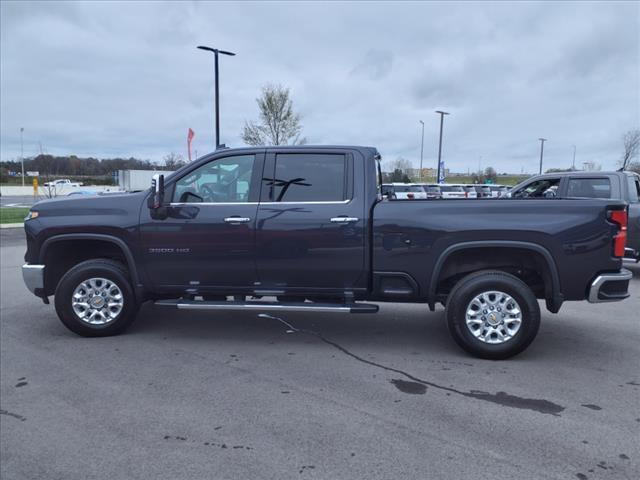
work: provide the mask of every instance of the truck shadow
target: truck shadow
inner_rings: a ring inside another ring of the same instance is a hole
[[[490,364],[495,362],[474,358],[460,349],[450,337],[442,308],[430,313],[425,305],[381,304],[380,313],[371,315],[335,314],[308,312],[276,315],[296,329],[315,332],[332,341],[367,354],[379,353],[405,355],[426,355],[447,360],[478,362]],[[318,342],[307,335],[292,335],[284,324],[272,319],[259,318],[257,313],[237,312],[187,312],[146,304],[141,310],[138,318],[127,334],[161,338],[175,343],[188,345],[193,341],[210,341],[212,347],[227,342],[248,347],[270,345],[280,349],[284,343],[288,348]],[[602,332],[586,330],[579,320],[569,321],[561,314],[557,316],[544,313],[539,335],[527,350],[509,361],[514,362],[544,359],[548,361],[587,356],[596,348],[602,348]]]

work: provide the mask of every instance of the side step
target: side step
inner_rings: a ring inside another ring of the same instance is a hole
[[[339,303],[314,303],[310,302],[288,303],[264,302],[256,301],[245,302],[227,301],[202,301],[179,299],[175,300],[159,300],[154,302],[155,305],[173,307],[180,309],[191,310],[248,310],[271,311],[302,311],[325,312],[356,313],[376,313],[379,309],[378,305],[362,303],[341,304]]]

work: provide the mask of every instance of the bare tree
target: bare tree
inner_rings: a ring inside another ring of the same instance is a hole
[[[280,85],[265,85],[262,90],[262,95],[256,99],[259,109],[259,118],[258,122],[246,121],[241,135],[244,142],[250,146],[269,145],[285,145],[289,144],[300,145],[306,143],[306,138],[300,138],[302,127],[299,114],[294,113],[289,89]]]
[[[627,169],[640,151],[640,129],[633,129],[635,130],[630,130],[623,135],[624,153],[621,162],[623,170]]]
[[[164,163],[164,168],[167,170],[176,170],[186,164],[185,163],[184,158],[179,154],[173,153],[175,152],[171,152],[163,157]]]

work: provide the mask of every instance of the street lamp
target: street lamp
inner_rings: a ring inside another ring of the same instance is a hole
[[[22,126],[20,129],[21,153],[21,163],[22,185],[24,188],[25,184],[24,178],[25,176],[24,164],[23,143],[23,135],[24,129]]]
[[[441,183],[441,159],[442,143],[443,125],[443,121],[444,115],[449,115],[449,112],[439,111],[434,112],[441,115],[440,122],[439,147],[438,155],[438,159],[437,176],[436,183]]]
[[[575,170],[575,166],[576,150],[576,145],[572,145],[573,149],[573,157],[572,166],[572,170]]]
[[[420,165],[420,169],[419,178],[421,182],[422,180],[423,162],[423,158],[424,138],[424,128],[425,126],[423,121],[419,119],[419,121],[422,126],[422,135],[421,146]]]
[[[218,54],[221,54],[231,56],[235,56],[235,53],[227,51],[220,50],[205,46],[199,46],[196,48],[203,50],[209,51],[214,53],[215,75],[215,134],[216,150],[221,146],[219,142],[219,77],[218,58]]]
[[[544,142],[548,139],[543,138],[539,138],[540,142],[541,142],[540,157],[539,174],[543,174],[542,173],[543,156]]]

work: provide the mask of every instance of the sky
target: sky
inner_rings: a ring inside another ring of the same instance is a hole
[[[593,160],[607,170],[616,167],[622,153],[622,134],[640,126],[640,2],[512,2],[409,3],[393,2],[260,3],[146,2],[0,2],[0,159],[7,160],[20,158],[20,128],[24,127],[24,156],[32,156],[42,151],[56,155],[147,158],[158,162],[171,151],[186,156],[187,128],[195,130],[193,149],[201,155],[214,149],[213,55],[196,49],[196,45],[207,45],[237,53],[220,59],[221,141],[232,147],[243,146],[241,131],[245,121],[258,119],[256,100],[263,84],[280,84],[290,88],[295,110],[302,116],[303,132],[310,144],[349,144],[376,146],[387,164],[401,156],[417,167],[420,163],[421,119],[425,122],[423,167],[437,166],[439,117],[434,110],[451,112],[444,120],[443,159],[450,170],[464,172],[492,165],[500,173],[538,172],[540,137],[545,137],[544,168],[572,166],[573,148],[576,144],[576,167]]]

